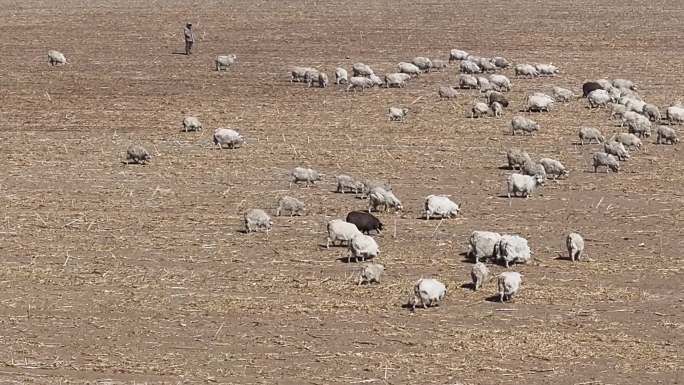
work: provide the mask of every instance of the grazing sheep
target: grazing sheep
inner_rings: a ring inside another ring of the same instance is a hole
[[[536,163],[530,160],[525,161],[521,169],[522,173],[529,176],[538,176],[543,179],[546,179],[546,172],[544,167],[540,163]]]
[[[674,105],[676,106],[671,106],[667,108],[666,113],[666,118],[669,122],[671,124],[681,124],[684,120],[684,107]]]
[[[392,191],[392,188],[390,184],[385,182],[374,180],[363,180],[362,183],[363,187],[363,191],[362,198],[365,199],[369,196],[372,190],[378,187],[384,190],[388,191]]]
[[[498,69],[497,68],[494,63],[490,59],[486,58],[479,58],[478,62],[477,60],[476,62],[483,72],[494,72]]]
[[[532,176],[513,173],[507,180],[507,184],[508,198],[510,199],[512,194],[516,197],[520,195],[527,199],[535,191],[538,186],[542,186],[544,183],[544,178],[539,175]]]
[[[304,78],[304,82],[307,83],[308,87],[311,87],[314,82],[317,82],[320,74],[320,71],[316,69],[309,69],[309,70],[305,72]]]
[[[560,177],[569,175],[569,173],[561,162],[557,160],[548,158],[542,158],[539,163],[541,164],[544,169],[547,176],[552,177],[554,180]]]
[[[531,261],[532,257],[532,253],[529,247],[528,242],[526,239],[517,235],[512,235],[504,234],[495,246],[494,252],[497,260],[504,262],[506,268],[509,268],[510,263],[527,263]]]
[[[376,241],[372,237],[359,233],[355,234],[349,243],[349,249],[351,252],[350,262],[353,257],[357,263],[359,260],[366,261],[364,260],[377,257],[379,253],[379,247]]]
[[[478,82],[476,77],[472,75],[466,74],[460,74],[459,77],[459,88],[464,89],[477,89],[478,87]]]
[[[216,71],[220,71],[222,70],[226,71],[230,66],[236,63],[237,63],[237,56],[234,54],[229,54],[227,55],[218,55],[215,60],[216,70]]]
[[[581,145],[585,145],[585,139],[590,145],[594,139],[598,143],[604,143],[604,137],[601,132],[597,129],[592,127],[581,127],[578,133]]]
[[[611,102],[615,102],[625,95],[625,91],[611,86],[607,89],[605,90],[607,91],[609,96],[610,96]]]
[[[450,52],[450,56],[449,61],[459,61],[464,60],[470,56],[468,52],[461,50],[456,49],[452,49]]]
[[[637,87],[633,81],[624,79],[614,79],[612,82],[612,86],[621,89],[637,91]]]
[[[521,131],[524,133],[534,134],[533,133],[539,130],[539,124],[536,122],[523,116],[517,115],[512,118],[511,122],[512,134],[514,136],[516,131]]]
[[[610,104],[611,108],[611,112],[610,117],[612,119],[622,119],[626,110],[625,106],[618,103],[612,103]]]
[[[131,144],[127,149],[127,155],[126,159],[127,163],[131,164],[146,164],[150,159],[151,161],[151,156],[149,152],[145,148],[140,145],[136,144]]]
[[[658,107],[652,104],[646,104],[643,108],[643,114],[647,117],[648,117],[650,121],[657,122],[661,120],[661,115],[660,111]]]
[[[612,86],[612,82],[606,79],[596,79],[598,80],[594,81],[600,85],[602,89],[607,90],[611,88]]]
[[[509,169],[521,169],[524,163],[531,160],[531,159],[528,153],[519,149],[515,148],[509,148],[506,153]]]
[[[346,221],[355,225],[358,229],[360,231],[365,234],[369,234],[371,231],[375,231],[378,235],[385,225],[381,222],[378,218],[371,214],[364,211],[352,211],[347,214]]]
[[[442,71],[447,68],[448,68],[448,62],[444,60],[440,59],[433,59],[432,62],[432,68]]]
[[[420,68],[415,65],[411,63],[404,62],[400,62],[398,65],[398,69],[400,73],[405,73],[414,76],[419,76],[421,72]]]
[[[604,152],[608,154],[614,155],[620,161],[625,161],[631,157],[628,152],[622,143],[613,141],[604,142]]]
[[[327,227],[328,236],[326,242],[326,248],[329,248],[331,243],[334,247],[338,243],[341,245],[347,244],[351,241],[354,236],[361,233],[355,225],[351,223],[346,222],[340,219],[334,219],[328,222]]]
[[[470,74],[475,74],[483,72],[479,65],[474,62],[469,60],[465,60],[460,63],[460,71],[461,73]]]
[[[473,266],[471,270],[471,277],[473,285],[475,291],[479,290],[488,280],[490,275],[490,271],[485,264],[481,262],[476,262]]]
[[[484,77],[477,77],[477,81],[480,92],[486,92],[492,89],[492,86],[488,79]]]
[[[522,281],[522,274],[515,272],[503,272],[497,276],[497,288],[500,302],[502,303],[506,300],[510,301],[515,294],[519,291]]]
[[[400,200],[396,197],[392,191],[385,190],[381,187],[375,187],[370,191],[369,196],[369,207],[368,212],[375,211],[379,211],[378,209],[381,205],[386,213],[388,211],[391,209],[400,210],[403,208]]]
[[[590,92],[587,97],[591,108],[606,107],[611,100],[611,98],[607,91],[602,89],[598,89]]]
[[[489,91],[485,93],[485,95],[490,105],[491,103],[497,102],[503,106],[501,107],[507,107],[509,106],[509,102],[505,95],[500,92],[496,91]]]
[[[298,184],[304,182],[307,188],[310,184],[315,185],[315,181],[320,181],[322,174],[310,168],[296,167],[290,172],[290,183],[289,187],[291,188],[293,183]]]
[[[429,72],[433,65],[432,61],[428,58],[424,57],[417,57],[412,60],[412,64],[416,66],[418,68],[423,72]]]
[[[489,109],[488,105],[482,102],[475,102],[472,107],[471,110],[471,118],[478,118],[484,116],[486,116],[489,110]]]
[[[447,196],[441,195],[428,195],[425,200],[425,214],[426,220],[430,220],[430,217],[450,218],[459,214],[460,208],[458,204],[450,200]]]
[[[625,147],[632,148],[640,149],[642,145],[641,139],[635,135],[630,133],[619,133],[613,136],[613,141],[622,143]]]
[[[538,93],[536,93],[533,95],[527,96],[526,101],[526,111],[531,112],[540,112],[545,111],[549,112],[554,102],[554,99],[547,95]]]
[[[490,104],[491,112],[492,110],[492,115],[497,118],[499,118],[502,116],[503,112],[503,107],[501,103],[495,101]]]
[[[535,64],[535,68],[541,77],[542,76],[553,76],[560,73],[560,71],[557,67],[552,64]]]
[[[529,64],[519,64],[514,67],[515,76],[529,77],[531,78],[540,76],[539,75],[539,73],[535,67]]]
[[[637,114],[637,115],[625,122],[628,127],[628,132],[636,135],[640,137],[650,137],[651,133],[651,123],[649,119],[642,115]]]
[[[344,194],[346,192],[352,192],[357,194],[363,191],[363,182],[357,181],[352,177],[346,174],[336,175],[337,188],[335,192]]]
[[[351,78],[350,77],[349,82],[346,91],[351,91],[349,90],[354,89],[355,92],[358,87],[362,91],[367,88],[372,88],[375,84],[370,78],[366,77],[359,77],[355,76]]]
[[[264,211],[260,209],[249,209],[244,215],[244,219],[245,233],[253,232],[263,230],[268,234],[272,227],[273,223],[269,215]]]
[[[393,73],[385,75],[385,85],[387,88],[394,87],[401,88],[405,86],[406,82],[410,79],[410,75],[403,73]]]
[[[48,56],[48,63],[53,66],[58,65],[62,65],[67,64],[67,61],[63,53],[60,52],[55,50],[49,50],[47,54]]]
[[[348,73],[346,69],[339,67],[338,66],[335,70],[335,82],[337,85],[344,84],[348,83]]]
[[[324,88],[328,86],[329,82],[329,79],[326,73],[317,71],[315,72],[308,72],[307,75],[308,75],[307,80],[308,86],[310,87],[314,84],[312,83],[317,83],[320,88]]]
[[[620,104],[624,105],[627,111],[633,111],[643,115],[644,112],[644,108],[646,105],[646,103],[640,100],[638,100],[631,98],[624,97],[620,98]]]
[[[225,145],[228,149],[239,148],[245,141],[243,137],[235,130],[222,128],[216,128],[213,134],[213,139],[214,145],[218,146],[218,148],[223,149]]]
[[[559,102],[565,103],[577,98],[571,90],[556,86],[554,86],[552,90],[553,96],[554,99]]]
[[[468,256],[474,259],[477,264],[480,259],[486,260],[486,259],[495,257],[495,247],[502,237],[499,233],[486,231],[473,231],[469,239],[469,243],[470,247],[468,252]]]
[[[656,131],[657,138],[656,139],[656,144],[669,144],[673,145],[679,142],[676,131],[671,127],[661,126],[657,126]]]
[[[184,118],[183,123],[183,128],[185,132],[192,131],[199,131],[202,129],[202,125],[198,118],[193,116],[189,116]]]
[[[585,244],[583,238],[580,234],[572,232],[568,235],[566,239],[566,246],[568,251],[569,257],[572,261],[579,260],[582,256],[584,249]]]
[[[352,67],[352,71],[353,77],[368,77],[375,72],[371,69],[371,67],[363,63],[354,63]]]
[[[305,206],[303,202],[293,197],[285,196],[279,200],[277,209],[276,210],[276,216],[281,216],[281,212],[289,212],[290,217],[295,216],[302,216]]]
[[[419,302],[424,309],[429,307],[436,306],[443,299],[446,294],[447,290],[444,284],[435,279],[429,278],[422,278],[417,281],[414,287],[414,294],[409,300],[409,306],[411,306],[412,311],[415,311],[415,307]]]
[[[440,86],[438,92],[440,99],[450,99],[455,98],[459,95],[458,93],[453,87],[449,86]]]
[[[606,167],[606,174],[610,171],[619,172],[619,162],[617,158],[612,155],[608,154],[604,152],[596,152],[593,156],[592,161],[593,159],[593,164],[594,172],[596,173],[599,167]]]
[[[388,112],[388,116],[390,121],[395,121],[404,122],[406,118],[408,111],[406,108],[390,107]]]
[[[364,265],[361,271],[358,283],[358,285],[364,284],[379,283],[381,282],[382,275],[384,274],[384,267],[382,264],[372,263]]]
[[[293,67],[290,71],[290,82],[304,82],[306,74],[311,71],[315,71],[315,69],[309,67],[305,67],[295,66],[297,67]]]
[[[588,97],[588,95],[592,92],[596,90],[603,90],[604,88],[599,83],[595,82],[591,81],[593,82],[585,82],[582,87],[583,93],[582,97]]]
[[[369,77],[375,86],[381,87],[384,83],[383,80],[379,76],[375,74],[371,74]]]
[[[511,83],[508,77],[499,74],[489,75],[489,80],[492,86],[496,91],[503,92],[507,92],[511,90]]]
[[[506,59],[503,57],[494,57],[492,60],[493,64],[498,68],[503,69],[507,68],[510,66],[510,62]]]

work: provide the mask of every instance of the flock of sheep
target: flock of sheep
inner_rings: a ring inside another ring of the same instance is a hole
[[[585,97],[590,108],[610,108],[610,119],[620,119],[620,127],[627,127],[627,132],[616,133],[607,139],[597,128],[583,127],[578,131],[579,145],[596,142],[603,145],[603,151],[595,152],[592,157],[594,173],[602,166],[608,171],[619,172],[621,162],[630,159],[629,150],[642,148],[642,139],[650,137],[655,129],[656,144],[676,144],[679,140],[673,125],[684,122],[684,105],[680,102],[671,103],[662,115],[657,106],[642,101],[633,82],[625,79],[600,80],[583,83],[581,97],[568,89],[555,86],[550,94],[536,92],[526,96],[522,112],[551,112],[555,103],[569,103]],[[512,89],[511,79],[499,72],[513,65],[503,57],[488,58],[475,56],[461,50],[451,50],[448,60],[417,57],[411,62],[402,62],[397,65],[397,71],[381,77],[368,65],[361,63],[353,64],[351,77],[346,69],[338,67],[334,73],[335,85],[346,85],[346,91],[365,90],[380,86],[402,88],[412,79],[435,70],[443,71],[456,61],[460,72],[457,86],[440,85],[437,92],[440,99],[452,99],[461,95],[458,90],[473,89],[480,91],[484,101],[476,100],[466,115],[473,118],[488,116],[499,118],[510,105],[505,93]],[[371,213],[403,210],[402,204],[389,184],[370,180],[360,180],[343,174],[336,176],[337,193],[352,193],[368,201],[367,210],[350,212],[345,219],[334,219],[328,222],[326,246],[345,245],[349,250],[348,261],[365,261],[379,256],[380,248],[372,234],[379,235],[385,225]],[[513,263],[530,263],[533,254],[526,239],[518,235],[476,230],[470,235],[468,256],[475,262],[470,273],[474,291],[492,279],[485,261],[496,261],[509,269]],[[569,170],[557,159],[544,158],[536,162],[523,149],[509,148],[506,153],[509,168],[518,171],[507,178],[508,199],[515,195],[528,198],[549,178],[555,179],[568,176]],[[426,308],[437,304],[446,296],[447,286],[433,278],[421,278],[415,284],[407,305],[413,309],[418,305]],[[446,195],[427,195],[423,209],[425,219],[436,218],[446,219],[459,215],[461,207]],[[312,67],[294,67],[289,72],[289,82],[302,82],[310,86],[329,87],[329,78],[325,72]],[[523,275],[509,271],[496,276],[497,296],[501,302],[509,300],[520,290]],[[268,234],[274,222],[264,209],[247,210],[243,218],[245,232],[264,231]],[[561,72],[553,64],[518,64],[513,66],[515,77],[528,78],[557,75]],[[213,143],[220,148],[238,148],[246,141],[236,130],[217,127],[213,135]],[[312,168],[297,167],[290,172],[290,186],[304,184],[307,188],[325,176]],[[305,203],[295,198],[284,195],[279,201],[274,215],[305,215]],[[515,114],[510,121],[511,134],[533,135],[542,128],[532,119]],[[380,283],[386,267],[378,263],[364,263],[358,278],[358,284]],[[568,258],[574,262],[582,257],[585,245],[583,237],[574,231],[566,236]],[[127,150],[127,163],[145,164],[151,160],[151,154],[139,144],[133,144]],[[226,70],[237,62],[236,54],[218,56],[215,62],[217,71]],[[401,107],[389,107],[389,120],[405,122],[409,110]],[[197,131],[203,128],[197,117],[186,117],[183,122],[183,131]],[[58,51],[48,51],[48,60],[51,65],[66,64],[66,57]]]

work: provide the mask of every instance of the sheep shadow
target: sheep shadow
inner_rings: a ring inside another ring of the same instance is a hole
[[[176,55],[180,55],[189,56],[183,51],[174,51],[172,52],[171,53],[171,54]]]
[[[488,296],[490,297],[485,298],[485,301],[495,303],[501,303],[503,302],[500,302],[500,297],[497,293],[496,295]],[[504,301],[503,303],[509,302],[511,301]]]
[[[406,303],[401,305],[401,306],[403,309],[407,309],[412,312],[414,312],[418,310],[419,309],[428,311],[428,310],[432,308],[436,308],[440,307],[440,304],[435,304],[426,308],[425,307],[424,309],[422,305],[416,305],[414,310],[412,305],[408,303]]]
[[[469,283],[465,283],[461,285],[460,284],[460,288],[469,289],[473,291],[475,291],[475,284],[471,282]]]
[[[352,256],[342,256],[337,258],[335,259],[343,263],[345,263],[349,264],[350,263],[364,263],[373,260],[374,257],[369,257],[362,259],[356,260],[358,259]]]

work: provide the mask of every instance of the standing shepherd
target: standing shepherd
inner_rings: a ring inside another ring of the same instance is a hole
[[[192,29],[192,25],[191,23],[187,23],[185,28],[184,29],[185,51],[185,55],[189,55],[193,52],[191,52],[195,39],[195,35],[193,30]]]

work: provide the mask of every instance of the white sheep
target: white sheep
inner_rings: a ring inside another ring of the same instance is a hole
[[[380,283],[385,269],[382,264],[373,263],[369,263],[363,266],[359,276],[358,285],[376,283]]]
[[[400,210],[403,208],[400,200],[396,197],[392,191],[388,191],[381,187],[375,187],[370,191],[369,196],[369,207],[368,212],[375,211],[379,211],[378,208],[382,206],[386,212],[391,209]]]
[[[316,69],[309,69],[309,70],[305,72],[304,78],[304,82],[307,83],[308,87],[311,87],[314,82],[317,82],[320,75],[320,71]]]
[[[626,148],[634,148],[638,150],[642,147],[642,142],[640,138],[633,134],[629,133],[619,133],[614,135],[612,139],[614,141],[622,143]]]
[[[583,238],[580,234],[572,232],[567,236],[566,241],[566,245],[569,257],[573,262],[576,260],[580,260],[584,251],[585,243]]]
[[[460,63],[460,71],[461,73],[470,74],[475,74],[480,73],[483,71],[482,70],[478,64],[474,62],[469,60],[465,60]]]
[[[604,144],[604,152],[608,154],[614,155],[620,161],[624,161],[629,160],[630,156],[628,152],[622,143],[613,141],[605,141]]]
[[[458,83],[459,81],[459,88],[464,89],[477,89],[478,87],[478,82],[476,77],[472,75],[466,74],[461,74],[460,73]]]
[[[511,122],[512,134],[514,136],[516,131],[521,131],[525,133],[533,134],[534,132],[539,130],[539,124],[536,122],[523,116],[517,115],[512,118]]]
[[[443,86],[445,85],[441,86],[440,85],[438,92],[440,99],[450,99],[455,98],[459,95],[458,93],[453,87],[449,86]]]
[[[435,306],[445,297],[447,290],[445,285],[436,279],[430,278],[421,278],[414,286],[414,291],[413,295],[409,300],[409,304],[414,312],[415,308],[418,303],[424,308]]]
[[[216,70],[216,71],[220,71],[222,70],[226,71],[230,66],[236,63],[237,63],[237,56],[234,54],[229,54],[227,55],[218,55],[215,60]]]
[[[400,73],[404,73],[408,74],[412,76],[419,76],[421,72],[420,68],[413,64],[414,63],[400,62],[397,67]]]
[[[225,146],[231,149],[234,148],[239,148],[245,141],[243,137],[235,130],[222,128],[218,128],[214,130],[213,137],[213,141],[216,146],[221,149]]]
[[[503,69],[508,68],[510,65],[510,63],[506,58],[498,56],[492,59],[493,64],[498,68]]]
[[[477,83],[480,90],[480,92],[486,92],[490,90],[492,90],[492,86],[488,78],[482,77],[477,77]]]
[[[353,192],[357,194],[363,191],[364,186],[362,182],[356,180],[352,177],[346,174],[336,175],[337,188],[335,192],[344,194],[346,192]]]
[[[584,145],[586,140],[590,145],[594,139],[598,143],[604,143],[604,137],[601,132],[597,129],[592,127],[581,127],[578,133],[581,145]]]
[[[479,290],[488,280],[490,276],[490,272],[486,265],[482,262],[478,262],[473,265],[471,272],[471,278],[473,283],[473,287],[475,291]]]
[[[508,198],[510,199],[512,194],[516,197],[520,195],[525,198],[528,198],[539,186],[543,186],[544,182],[544,178],[539,175],[532,176],[515,173],[508,177],[507,182],[507,186]]]
[[[346,69],[339,67],[338,66],[335,70],[335,82],[337,85],[344,84],[348,83],[348,73]]]
[[[670,123],[671,124],[681,124],[684,120],[684,107],[674,105],[676,106],[671,106],[666,109],[666,118]]]
[[[526,106],[525,110],[529,112],[531,111],[540,112],[545,111],[549,112],[554,103],[554,99],[547,95],[539,93],[535,93],[526,97]]]
[[[560,73],[560,71],[557,67],[552,64],[535,64],[535,69],[538,71],[539,75],[549,76],[553,76]]]
[[[323,175],[317,171],[310,168],[299,167],[295,167],[290,173],[290,183],[289,187],[291,188],[293,183],[298,184],[304,182],[307,188],[310,184],[315,185],[315,182],[320,180]]]
[[[381,87],[384,83],[384,81],[379,76],[375,74],[371,74],[369,77],[369,78],[373,83],[375,85],[379,87]]]
[[[393,73],[385,75],[385,85],[387,88],[394,87],[401,88],[405,86],[407,81],[410,79],[410,75],[403,73]]]
[[[613,119],[622,119],[624,114],[626,110],[625,106],[618,103],[611,103],[610,106],[611,107],[611,111],[610,118]]]
[[[326,248],[330,248],[331,243],[334,247],[338,242],[340,245],[349,244],[353,237],[361,233],[358,229],[356,225],[353,224],[340,219],[334,219],[329,221],[327,225],[327,229],[328,235],[326,241]]]
[[[353,78],[354,77],[368,77],[375,72],[371,69],[371,67],[363,63],[354,63],[352,67]]]
[[[481,259],[495,258],[495,247],[501,238],[500,233],[485,231],[474,231],[469,238],[469,247],[468,256],[474,259],[476,263]]]
[[[380,188],[386,191],[392,191],[392,188],[390,184],[386,182],[375,180],[364,180],[361,182],[363,186],[362,194],[362,198],[365,199],[369,196],[371,191],[376,188]]]
[[[304,82],[305,78],[307,72],[314,71],[315,71],[315,69],[308,67],[307,67],[296,66],[291,68],[290,73],[290,82]]]
[[[289,212],[290,217],[303,215],[303,212],[305,207],[304,203],[296,198],[288,196],[284,196],[279,200],[277,209],[276,210],[276,216],[281,216],[281,212]]]
[[[547,176],[551,177],[555,179],[560,177],[569,175],[569,173],[561,162],[557,160],[548,158],[542,158],[539,162],[545,170]]]
[[[512,235],[504,234],[495,246],[494,252],[497,260],[503,261],[507,269],[511,263],[527,263],[531,261],[533,254],[529,247],[528,242],[526,239],[517,235]]]
[[[661,126],[656,127],[656,144],[671,144],[673,145],[679,142],[676,131],[671,127]]]
[[[631,98],[621,98],[619,103],[624,105],[627,111],[633,111],[642,114],[644,113],[644,109],[646,105],[645,101],[638,100]]]
[[[489,80],[491,84],[494,89],[500,92],[507,92],[511,90],[511,82],[507,76],[498,74],[494,74],[489,76]]]
[[[655,122],[661,121],[662,117],[660,111],[658,107],[652,104],[646,104],[643,108],[643,114],[647,117],[648,117],[650,121]]]
[[[546,179],[546,173],[545,169],[542,165],[531,160],[525,161],[521,169],[521,170],[524,175],[533,176],[538,176],[542,178],[542,179]]]
[[[519,64],[514,67],[515,76],[531,77],[531,78],[539,76],[539,73],[535,67],[529,64]]]
[[[504,300],[511,300],[514,295],[519,291],[522,281],[522,274],[515,272],[503,272],[497,276],[497,288],[500,302],[504,303]]]
[[[317,83],[320,88],[324,88],[328,86],[329,82],[329,79],[326,73],[318,71],[309,71],[305,76],[308,86],[311,87],[313,83]]]
[[[366,77],[359,77],[355,76],[350,78],[346,91],[355,90],[360,88],[362,92],[365,88],[372,88],[375,84],[370,78]]]
[[[263,230],[268,234],[272,227],[273,223],[269,215],[264,211],[260,209],[252,209],[247,211],[244,215],[244,219],[245,233],[253,232]]]
[[[184,118],[183,123],[183,128],[185,132],[192,131],[199,131],[202,129],[202,125],[198,118],[193,116],[189,116]]]
[[[495,64],[488,58],[486,58],[482,57],[484,58],[479,58],[478,62],[477,60],[476,62],[483,72],[493,72],[497,70],[497,68]]]
[[[145,164],[151,159],[151,155],[145,148],[138,144],[131,144],[127,149],[127,153],[126,162],[130,164]]]
[[[354,236],[349,243],[349,249],[351,253],[349,260],[354,259],[357,263],[359,260],[366,261],[364,260],[377,257],[380,251],[377,242],[371,237],[360,232]]]
[[[493,101],[490,106],[492,113],[493,116],[497,118],[501,117],[503,113],[503,108],[502,104],[496,101]]]
[[[67,61],[64,54],[58,51],[54,50],[49,50],[47,54],[48,56],[48,63],[53,66],[56,65],[62,65],[67,64]]]
[[[432,68],[437,70],[442,71],[447,68],[448,68],[448,63],[446,60],[438,59],[433,59],[432,62]]]
[[[552,90],[553,97],[556,101],[560,102],[565,103],[577,98],[577,97],[571,90],[564,88],[556,86],[554,86]]]
[[[636,91],[637,87],[633,81],[624,79],[615,79],[612,81],[612,85],[617,88]]]
[[[520,169],[526,161],[532,161],[528,153],[519,149],[515,148],[511,148],[507,150],[506,154],[509,168],[512,169]]]
[[[465,60],[469,55],[469,53],[465,51],[456,49],[452,49],[450,52],[450,56],[449,61],[456,61]]]
[[[419,68],[421,71],[425,72],[429,72],[433,65],[432,61],[428,58],[424,57],[417,57],[412,60],[412,64]]]
[[[606,90],[598,89],[590,92],[587,96],[589,103],[591,108],[604,107],[612,100],[611,97]]]
[[[628,132],[636,135],[640,137],[651,137],[651,127],[652,125],[649,119],[642,115],[638,114],[630,119],[626,121],[628,128]]]
[[[483,116],[486,116],[489,111],[489,107],[485,103],[481,102],[474,102],[473,106],[471,108],[471,113],[470,117],[473,118],[479,118]]]
[[[426,197],[424,206],[426,219],[428,220],[432,217],[448,218],[456,216],[460,213],[460,208],[458,204],[452,201],[446,195],[430,195]]]
[[[592,158],[592,163],[595,174],[599,167],[606,167],[606,174],[610,171],[619,172],[619,162],[617,158],[612,155],[608,154],[604,152],[595,152]]]
[[[408,109],[404,108],[394,107],[390,107],[388,111],[388,117],[390,121],[395,121],[404,122],[408,113]]]

